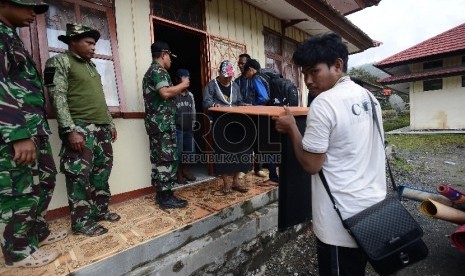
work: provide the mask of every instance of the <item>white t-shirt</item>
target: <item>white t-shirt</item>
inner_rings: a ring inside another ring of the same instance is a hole
[[[322,168],[333,196],[344,220],[385,198],[386,193],[385,162],[384,146],[372,116],[370,99],[367,90],[356,84],[347,77],[342,77],[334,88],[322,93],[312,101],[307,118],[307,124],[302,143],[304,150],[313,153],[327,153]],[[313,227],[315,234],[322,242],[332,245],[348,247],[357,247],[355,241],[343,226],[335,210],[318,174],[313,174],[312,179],[312,205]],[[378,120],[381,120],[381,111],[378,101],[371,95],[377,106]]]

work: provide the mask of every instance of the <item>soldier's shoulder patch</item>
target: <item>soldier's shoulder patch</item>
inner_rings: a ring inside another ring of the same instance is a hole
[[[46,67],[44,71],[44,85],[48,86],[49,85],[53,85],[54,81],[54,77],[56,72],[56,67]]]

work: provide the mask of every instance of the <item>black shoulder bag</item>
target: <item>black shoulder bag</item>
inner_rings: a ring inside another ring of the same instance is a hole
[[[421,238],[423,235],[423,230],[411,215],[405,208],[400,201],[400,195],[389,196],[380,202],[368,208],[345,220],[343,219],[339,210],[331,193],[322,169],[319,174],[325,188],[328,193],[334,207],[344,226],[354,238],[359,246],[365,253],[369,262],[376,272],[382,275],[389,275],[407,266],[426,258],[428,254],[428,248]],[[371,102],[373,118],[378,129],[382,142],[384,142],[382,136],[377,116],[374,102],[368,93]],[[386,155],[386,160],[392,185],[394,191],[398,190]]]

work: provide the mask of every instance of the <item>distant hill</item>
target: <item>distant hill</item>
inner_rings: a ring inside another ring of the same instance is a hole
[[[371,64],[362,64],[364,65],[356,66],[353,68],[362,69],[375,76],[379,78],[379,79],[389,77],[390,75],[379,69],[375,67]]]

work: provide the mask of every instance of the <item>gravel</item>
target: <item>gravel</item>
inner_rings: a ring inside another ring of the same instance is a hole
[[[426,150],[414,152],[403,152],[394,149],[393,157],[404,160],[408,166],[396,166],[395,162],[391,162],[395,181],[399,185],[406,185],[426,190],[435,191],[438,184],[448,183],[460,189],[465,191],[465,146],[446,146],[432,154]],[[420,203],[409,200],[402,200],[406,207],[421,225],[424,231],[424,240],[429,249],[429,256],[424,260],[404,269],[396,274],[400,276],[407,275],[441,276],[456,275],[465,275],[465,254],[453,247],[450,241],[450,235],[460,226],[448,222],[427,217],[420,213],[418,209]],[[310,226],[301,234],[274,252],[269,260],[264,263],[260,268],[248,272],[246,276],[266,276],[291,275],[295,276],[310,275],[318,275],[317,258],[316,253],[315,240]],[[366,275],[377,275],[368,264]]]

